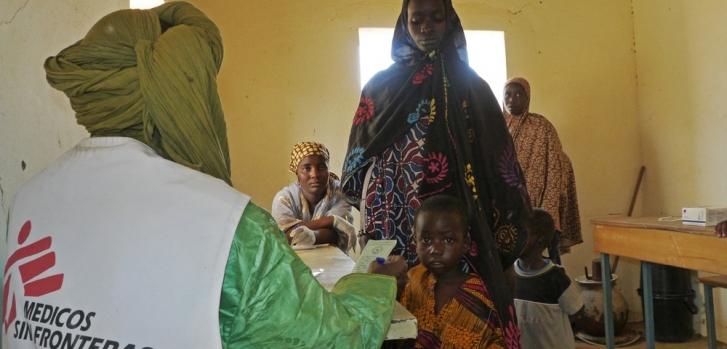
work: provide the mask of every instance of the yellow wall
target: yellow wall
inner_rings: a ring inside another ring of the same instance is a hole
[[[638,81],[638,113],[641,154],[647,168],[643,206],[646,213],[657,215],[679,215],[681,207],[699,205],[727,205],[727,113],[722,103],[727,95],[727,31],[723,24],[727,3],[721,0],[637,0],[635,4],[635,28]],[[720,341],[727,341],[727,314],[720,305],[727,305],[727,294],[720,292],[722,296],[716,297]]]
[[[644,209],[653,214],[678,215],[681,207],[696,205],[727,205],[727,119],[727,113],[722,103],[727,92],[727,30],[720,23],[727,8],[727,3],[720,0],[683,1],[639,0],[635,9],[639,99],[638,114],[643,158],[648,168],[645,194]]]
[[[359,98],[357,27],[393,27],[401,4],[392,0],[243,1],[199,0],[194,2],[219,24],[225,43],[225,59],[219,80],[221,95],[229,127],[234,183],[237,188],[252,195],[255,202],[267,208],[275,192],[293,178],[286,171],[290,147],[299,140],[316,139],[330,146],[333,158],[332,169],[340,171],[351,120]],[[571,156],[577,177],[585,242],[564,259],[572,277],[579,275],[593,257],[589,218],[625,211],[640,163],[637,133],[635,64],[632,50],[633,28],[630,2],[626,0],[577,2],[572,1],[454,0],[455,5],[466,29],[505,30],[509,75],[521,75],[530,79],[533,86],[532,110],[547,116],[557,127],[566,150]],[[635,266],[624,263],[622,288],[636,289]],[[638,308],[634,291],[630,302]],[[493,87],[498,94],[501,87]]]
[[[217,22],[222,31],[226,53],[218,82],[228,125],[233,169],[233,182],[238,189],[251,195],[254,201],[268,209],[274,193],[292,180],[293,176],[287,172],[291,146],[301,140],[316,140],[327,144],[332,153],[332,169],[340,175],[350,123],[359,98],[357,27],[374,25],[383,26],[392,24],[399,7],[392,1],[374,1],[370,4],[359,1],[232,1],[215,0],[211,1],[197,1],[199,7]]]

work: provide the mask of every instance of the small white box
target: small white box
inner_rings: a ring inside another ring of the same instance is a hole
[[[694,207],[690,208],[682,208],[682,223],[688,225],[713,226],[724,220],[727,220],[727,207]]]

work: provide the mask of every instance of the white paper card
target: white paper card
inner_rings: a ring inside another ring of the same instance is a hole
[[[366,273],[371,262],[373,262],[378,257],[387,258],[396,245],[396,240],[369,240],[361,253],[361,255],[353,269],[352,273]]]

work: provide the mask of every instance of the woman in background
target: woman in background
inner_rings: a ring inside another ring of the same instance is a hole
[[[286,235],[293,247],[305,247],[317,244],[331,243],[337,245],[342,251],[347,252],[355,242],[355,229],[352,224],[353,220],[350,204],[345,201],[340,189],[340,182],[334,174],[329,172],[328,167],[330,155],[328,150],[324,145],[314,142],[302,142],[294,145],[291,155],[289,170],[296,175],[297,181],[281,189],[275,196],[272,206],[272,214],[279,227]]]
[[[531,92],[529,82],[523,78],[514,78],[505,83],[503,105],[505,121],[516,148],[518,160],[525,175],[530,201],[534,207],[543,207],[553,218],[558,233],[549,251],[554,262],[559,263],[559,251],[565,252],[572,246],[582,242],[575,186],[575,179],[570,161],[563,151],[556,129],[544,116],[529,112]]]

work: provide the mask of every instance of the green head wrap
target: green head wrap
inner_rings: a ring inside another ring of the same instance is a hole
[[[203,13],[188,3],[171,2],[150,10],[120,10],[105,16],[95,24],[83,39],[44,61],[49,85],[63,92],[70,98],[78,123],[86,128],[92,136],[122,136],[134,138],[148,145],[165,158],[216,177],[230,183],[230,165],[225,123],[215,80],[221,64],[223,51],[219,30]]]

